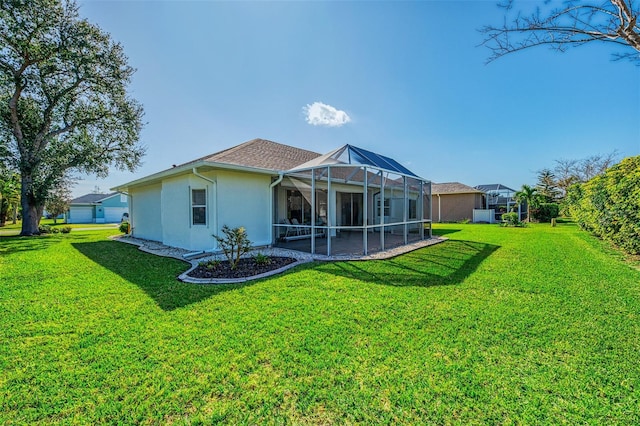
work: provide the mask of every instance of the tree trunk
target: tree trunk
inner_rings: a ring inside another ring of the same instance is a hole
[[[39,226],[40,220],[44,207],[44,203],[37,203],[32,191],[32,176],[23,173],[21,181],[21,195],[22,217],[22,225],[21,236],[26,236],[39,235]]]
[[[4,198],[0,198],[0,227],[4,227],[6,222],[6,216],[8,209],[8,201]]]

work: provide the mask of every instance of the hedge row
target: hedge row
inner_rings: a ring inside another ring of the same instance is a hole
[[[567,195],[568,208],[572,216],[581,227],[606,240],[611,241],[630,254],[640,254],[640,156],[627,158],[609,169],[602,175],[596,177],[585,183],[571,187]]]

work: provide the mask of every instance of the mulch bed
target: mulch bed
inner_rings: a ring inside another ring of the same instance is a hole
[[[200,265],[188,273],[187,275],[194,278],[203,278],[228,279],[245,278],[250,277],[275,270],[295,262],[297,259],[286,257],[269,257],[270,262],[266,264],[257,264],[253,258],[244,258],[240,260],[235,270],[232,270],[228,261],[222,261],[213,268],[207,268],[206,266]]]

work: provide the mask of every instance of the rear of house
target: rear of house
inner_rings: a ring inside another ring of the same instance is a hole
[[[344,241],[348,235],[355,239],[351,249],[363,253],[391,248],[391,244],[403,244],[430,236],[431,208],[430,182],[416,176],[392,159],[347,145],[323,156],[314,152],[261,139],[256,139],[233,147],[122,185],[114,189],[128,195],[133,236],[195,251],[216,250],[218,245],[211,234],[219,234],[222,226],[244,227],[254,246],[282,245],[316,254],[336,254],[339,238]]]

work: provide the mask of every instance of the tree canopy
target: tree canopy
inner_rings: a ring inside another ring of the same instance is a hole
[[[0,148],[0,159],[4,164],[20,173],[23,217],[22,235],[37,234],[39,220],[49,192],[74,172],[79,172],[107,176],[110,166],[125,170],[134,170],[140,163],[145,150],[138,142],[142,124],[143,109],[140,104],[128,95],[127,88],[134,72],[120,44],[113,41],[107,33],[80,17],[74,0],[0,0],[0,140],[5,141]]]
[[[640,27],[638,20],[640,13],[640,4],[632,0],[584,1],[574,0],[537,2],[534,10],[515,10],[515,0],[507,0],[499,5],[505,9],[505,20],[500,26],[488,25],[479,30],[486,36],[482,44],[492,50],[488,62],[510,53],[537,46],[547,46],[564,52],[567,48],[593,42],[601,42],[616,45],[620,49],[613,55],[617,59],[628,59],[640,65]]]

